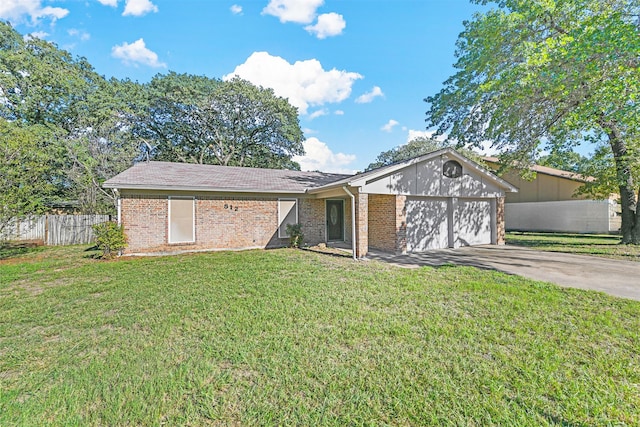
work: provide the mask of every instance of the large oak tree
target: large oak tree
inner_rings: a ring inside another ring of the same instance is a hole
[[[148,157],[161,160],[194,163],[273,168],[299,169],[299,165],[292,161],[292,156],[304,154],[302,143],[303,135],[299,125],[297,110],[286,99],[276,96],[273,90],[255,86],[247,81],[237,78],[227,81],[183,74],[157,75],[149,85],[149,101],[147,114],[140,117],[134,131],[146,144]]]
[[[139,144],[132,136],[126,121],[127,114],[137,108],[141,85],[128,81],[108,80],[96,73],[86,59],[74,57],[54,44],[34,37],[23,37],[8,24],[0,22],[0,123],[4,132],[0,139],[18,136],[22,143],[20,151],[13,158],[36,159],[48,168],[39,168],[36,181],[31,173],[16,173],[14,161],[2,164],[2,175],[13,177],[11,189],[13,216],[18,217],[36,213],[46,204],[54,204],[60,201],[76,201],[82,211],[94,213],[113,211],[114,199],[112,194],[103,190],[101,184],[108,178],[132,165],[135,158],[139,156]],[[14,179],[24,177],[20,186]],[[16,198],[20,196],[24,198],[20,204]]]
[[[622,211],[622,242],[640,244],[640,216],[637,193],[640,189],[640,107],[640,2],[636,0],[475,0],[479,5],[493,4],[493,8],[464,23],[465,27],[457,42],[457,72],[447,80],[439,93],[428,98],[427,124],[461,145],[480,146],[488,141],[504,153],[503,160],[508,163],[525,166],[535,161],[542,147],[564,150],[581,143],[593,143],[603,159],[596,176],[614,183],[619,192]]]

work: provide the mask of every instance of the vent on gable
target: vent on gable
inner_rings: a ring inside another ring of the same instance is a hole
[[[458,178],[462,176],[462,165],[458,162],[454,160],[449,160],[443,164],[443,175],[449,178]]]

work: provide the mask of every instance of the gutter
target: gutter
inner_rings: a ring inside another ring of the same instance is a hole
[[[342,186],[343,190],[349,195],[351,199],[352,227],[352,256],[354,260],[357,260],[356,249],[357,245],[356,236],[356,231],[355,224],[356,226],[355,211],[355,195],[348,190],[347,186]]]

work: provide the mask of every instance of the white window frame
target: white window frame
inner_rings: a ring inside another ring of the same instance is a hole
[[[168,196],[168,204],[167,227],[167,240],[169,244],[182,244],[195,243],[195,227],[196,229],[195,212],[196,208],[195,203],[195,197],[191,196]],[[180,200],[192,200],[192,231],[191,240],[173,241],[171,233],[171,199]]]
[[[286,226],[284,223],[285,218],[281,218],[281,202],[294,202],[295,216],[295,224],[299,223],[298,210],[299,202],[297,198],[278,198],[278,238],[289,238],[290,236],[286,231]],[[282,229],[284,224],[285,226],[284,230]]]

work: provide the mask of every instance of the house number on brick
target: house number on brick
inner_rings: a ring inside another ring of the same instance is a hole
[[[229,204],[224,204],[224,209],[226,209],[237,212],[238,210],[238,206],[234,206]]]

